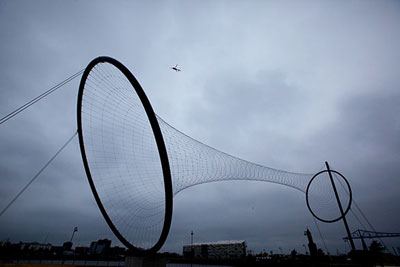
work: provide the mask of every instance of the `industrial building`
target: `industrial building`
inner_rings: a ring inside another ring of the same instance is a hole
[[[89,254],[100,254],[105,253],[109,251],[111,246],[111,240],[105,239],[100,240],[91,242],[91,244],[89,250]]]
[[[183,255],[186,257],[202,258],[211,259],[238,259],[242,258],[246,256],[246,243],[243,239],[238,241],[221,241],[206,243],[196,243],[192,245],[187,245],[183,246]]]

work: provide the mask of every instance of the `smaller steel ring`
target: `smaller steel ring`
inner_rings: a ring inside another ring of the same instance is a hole
[[[342,215],[335,219],[331,220],[326,220],[319,217],[313,212],[309,204],[308,194],[309,190],[309,188],[313,180],[319,175],[325,172],[328,172],[328,170],[323,170],[314,175],[310,180],[310,181],[307,186],[306,193],[306,203],[309,210],[314,217],[322,222],[331,223],[335,222],[341,219],[347,214],[351,207],[352,199],[352,193],[350,185],[345,177],[340,173],[334,170],[329,170],[333,173],[335,173],[339,175],[343,178],[346,183],[349,190],[349,200],[348,205],[343,215],[342,217]]]

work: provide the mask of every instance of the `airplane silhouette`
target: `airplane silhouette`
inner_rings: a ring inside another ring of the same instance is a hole
[[[178,64],[177,64],[173,67],[170,68],[176,71],[177,72],[182,70],[178,68]]]

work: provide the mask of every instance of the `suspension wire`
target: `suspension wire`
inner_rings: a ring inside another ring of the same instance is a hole
[[[312,216],[314,223],[315,224],[318,231],[320,237],[324,245],[324,247],[326,251],[329,254],[330,253],[327,247],[326,243],[324,239],[321,231],[319,227],[318,223],[315,218],[316,217]],[[319,172],[323,170],[323,168],[324,170],[326,166],[324,163],[318,170],[317,172]]]
[[[28,182],[10,202],[0,213],[0,218],[8,209],[20,196],[36,179],[48,166],[60,153],[73,139],[76,135],[77,135],[78,131],[75,131],[74,133],[64,144],[53,156],[39,171],[39,172],[34,175],[32,179]]]
[[[367,230],[367,228],[361,220],[357,215],[354,210],[350,207],[350,210],[353,215],[358,222],[363,228],[363,229]],[[336,180],[337,181],[339,182],[341,186],[348,195],[349,195],[349,193],[347,189],[343,183],[334,172],[333,174]],[[373,228],[364,215],[364,218],[374,232]],[[356,205],[358,207],[356,203],[354,199],[353,198],[354,205]],[[362,213],[361,210],[358,208],[358,209],[362,215]]]
[[[367,229],[367,227],[365,227],[365,226],[356,214],[352,208],[350,208],[350,210],[352,214],[360,224],[363,228],[363,229]]]
[[[329,251],[327,247],[321,231],[317,222],[314,216],[312,216],[312,218],[317,229],[320,237],[324,245],[324,247],[327,253],[329,254]],[[324,164],[318,169],[317,173],[318,172],[322,171],[325,167],[325,164]]]
[[[355,206],[365,220],[371,229],[376,232],[375,228],[374,228],[365,215],[355,201],[353,200]]]
[[[377,232],[370,222],[369,221],[356,202],[355,203],[354,196],[352,201],[354,204],[354,205],[360,213],[372,231]],[[344,189],[344,190],[348,195],[349,193],[342,182],[340,178],[339,180],[338,178],[335,173],[334,173],[336,180],[339,181],[339,182]],[[366,228],[364,225],[356,215],[352,208],[350,208],[350,209],[352,213],[361,225],[365,228]],[[381,243],[388,252],[389,250],[386,245],[380,237],[377,237],[377,238]]]
[[[354,205],[360,213],[370,228],[371,230],[376,232],[375,228],[374,228],[365,215],[362,211],[361,209],[353,198],[353,201]],[[340,184],[343,188],[346,193],[349,194],[349,193],[341,180],[341,179],[338,178],[334,172],[334,175],[337,181],[339,181]],[[355,216],[362,226],[365,228],[365,227],[358,218],[359,217]],[[349,209],[352,211],[353,215],[355,215],[353,209]]]
[[[2,124],[10,119],[24,110],[37,102],[55,91],[66,84],[82,74],[84,72],[84,68],[76,73],[59,83],[40,95],[26,103],[12,112],[0,119],[0,124]]]
[[[325,249],[328,254],[330,254],[330,253],[327,247],[321,231],[320,230],[320,229],[316,220],[313,215],[313,220],[318,230],[320,236],[323,242]]]

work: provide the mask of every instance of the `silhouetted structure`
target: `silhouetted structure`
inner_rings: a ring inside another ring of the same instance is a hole
[[[188,245],[183,246],[183,255],[186,257],[191,257],[209,259],[241,259],[245,257],[247,248],[246,243],[243,239],[239,241],[221,241],[205,243],[199,243]]]
[[[111,241],[107,239],[102,239],[92,243],[93,254],[89,254],[89,247],[85,246],[76,247],[73,251],[71,242],[66,242],[61,246],[53,246],[51,243],[43,244],[36,242],[26,242],[12,243],[8,240],[0,242],[0,262],[17,262],[21,260],[27,261],[31,260],[38,261],[36,260],[55,261],[72,260],[105,261],[123,261],[125,254],[125,248],[119,247],[110,247]]]
[[[81,255],[87,255],[89,251],[89,247],[83,246],[78,246],[80,247],[76,247],[74,251],[76,254]]]
[[[73,243],[69,241],[65,242],[63,244],[63,250],[66,251],[72,251],[72,249]]]
[[[351,234],[351,238],[354,239],[361,239],[363,250],[368,250],[367,246],[364,239],[366,238],[370,239],[371,238],[377,238],[396,237],[400,237],[400,233],[395,233],[379,232],[363,230],[358,229],[352,233]],[[344,237],[343,240],[347,241],[348,239],[348,237]]]
[[[313,241],[312,235],[310,231],[309,230],[308,228],[304,233],[304,235],[306,235],[308,239],[308,246],[310,253],[311,256],[314,257],[317,255],[317,247],[315,243]]]
[[[71,237],[70,242],[72,242],[75,232],[79,231],[78,230],[78,228],[76,227],[74,227]]]
[[[106,253],[110,250],[111,244],[111,240],[105,239],[100,240],[91,242],[90,248],[89,249],[89,253],[92,254],[99,254]]]
[[[325,164],[327,169],[319,172],[314,175],[310,180],[307,186],[306,193],[306,203],[309,210],[314,217],[319,220],[326,223],[332,223],[337,221],[342,220],[344,224],[352,250],[355,250],[355,246],[351,236],[348,224],[346,219],[346,215],[350,209],[352,201],[352,193],[350,185],[347,180],[342,174],[337,171],[331,170],[327,161]],[[315,214],[310,206],[309,199],[309,192],[310,186],[316,177],[326,172],[330,175],[329,176],[330,180],[338,206],[340,212],[340,216],[334,219],[328,219],[322,218]],[[346,208],[344,210],[333,178],[333,174],[336,174],[342,178],[345,183],[347,187],[347,192],[349,196],[349,200]]]
[[[52,246],[50,243],[44,244],[42,244],[37,242],[25,243],[21,242],[17,244],[19,245],[20,250],[30,250],[34,251],[43,250],[50,250]]]

